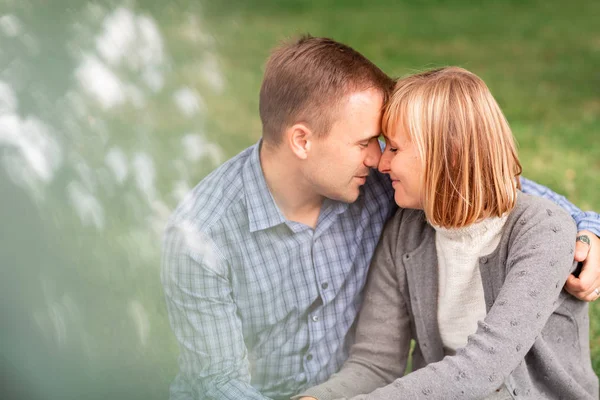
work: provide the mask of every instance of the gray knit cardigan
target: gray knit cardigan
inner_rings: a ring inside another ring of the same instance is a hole
[[[575,299],[562,289],[567,277],[574,267],[573,257],[576,228],[572,219],[565,211],[547,200],[519,193],[516,206],[507,219],[499,246],[491,254],[480,257],[479,266],[484,288],[487,315],[483,321],[479,321],[477,331],[469,336],[467,345],[452,356],[445,356],[437,322],[438,273],[434,230],[426,221],[422,211],[402,209],[388,222],[372,263],[357,326],[356,342],[351,349],[350,357],[339,372],[324,383],[302,393],[323,400],[346,398],[375,400],[410,399],[483,399],[504,384],[515,399],[598,399],[598,379],[591,366],[589,342],[588,304]],[[409,354],[411,338],[416,342],[412,357],[413,373],[403,376]]]

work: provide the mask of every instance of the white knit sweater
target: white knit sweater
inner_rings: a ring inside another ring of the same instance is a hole
[[[490,253],[498,246],[507,216],[489,218],[466,227],[451,229],[436,227],[436,245],[438,264],[439,281],[438,304],[438,323],[446,354],[454,354],[457,349],[466,346],[468,335],[473,334],[477,328],[477,321],[485,319],[486,311],[483,287],[479,267],[479,258]]]

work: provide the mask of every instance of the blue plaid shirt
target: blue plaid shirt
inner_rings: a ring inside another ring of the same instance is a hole
[[[393,191],[388,178],[373,170],[357,201],[351,204],[325,200],[315,229],[285,219],[270,194],[261,169],[258,144],[247,149],[224,164],[204,179],[183,201],[170,219],[164,240],[162,277],[170,322],[180,345],[179,374],[171,387],[171,399],[211,399],[220,400],[285,399],[325,380],[338,370],[347,357],[369,263],[385,222],[394,210]],[[524,191],[541,194],[558,202],[579,220],[579,227],[600,232],[600,219],[597,214],[583,213],[563,198],[532,182],[523,180]]]

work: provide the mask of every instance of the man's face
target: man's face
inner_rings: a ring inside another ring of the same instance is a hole
[[[365,182],[371,168],[377,168],[381,152],[377,138],[380,134],[381,128],[381,112],[383,105],[383,95],[376,88],[348,94],[340,107],[340,111],[329,133],[325,137],[314,140],[307,177],[314,186],[317,193],[327,198],[350,203],[355,201],[359,194],[359,189]]]

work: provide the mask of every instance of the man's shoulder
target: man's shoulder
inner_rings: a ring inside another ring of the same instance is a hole
[[[183,199],[172,214],[169,220],[169,225],[186,221],[193,222],[196,226],[201,227],[202,231],[207,232],[218,222],[232,213],[239,213],[240,209],[244,204],[244,192],[243,171],[251,155],[253,146],[244,150],[215,169],[199,182]]]

